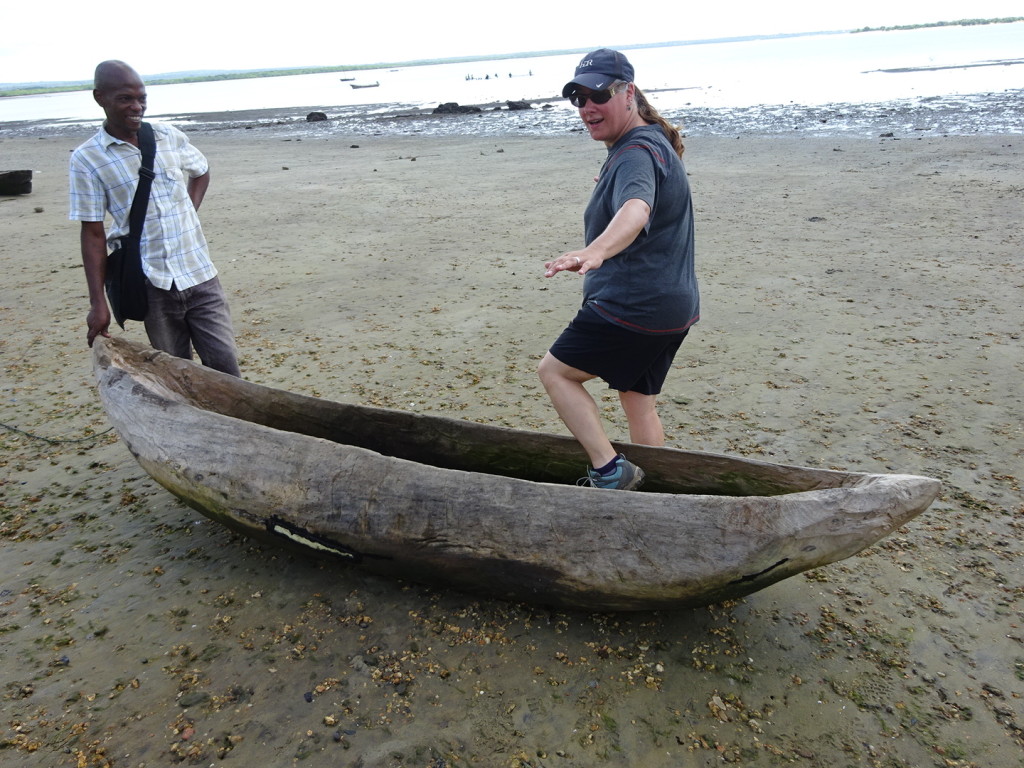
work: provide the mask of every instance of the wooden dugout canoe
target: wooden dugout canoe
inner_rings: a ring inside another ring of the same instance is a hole
[[[333,402],[247,382],[123,339],[98,337],[94,345],[94,368],[103,405],[118,433],[145,471],[172,493],[203,514],[245,534],[332,556],[375,572],[506,598],[592,611],[688,607],[739,597],[798,573],[849,557],[881,539],[927,508],[940,490],[939,480],[911,475],[865,474],[780,465],[714,454],[630,445],[620,447],[648,473],[642,492],[607,491],[575,486],[585,467],[585,456],[571,437],[512,429],[428,415]]]
[[[10,196],[30,194],[32,190],[32,182],[33,170],[12,170],[10,171],[0,171],[0,196]]]

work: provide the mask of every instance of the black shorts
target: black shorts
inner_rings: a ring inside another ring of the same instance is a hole
[[[584,306],[550,348],[550,354],[564,364],[607,381],[609,388],[620,391],[632,391],[647,395],[659,395],[675,356],[688,331],[674,334],[652,335],[633,332],[604,319],[594,309]]]

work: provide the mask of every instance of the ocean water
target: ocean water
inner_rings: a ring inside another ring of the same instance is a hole
[[[637,83],[665,116],[757,114],[763,116],[773,109],[816,109],[832,105],[860,106],[898,102],[955,101],[974,96],[1008,95],[994,109],[1012,108],[1024,87],[1024,22],[970,27],[946,27],[886,32],[825,34],[738,42],[677,45],[627,50],[635,69]],[[269,78],[149,86],[149,116],[183,120],[201,114],[250,112],[256,110],[293,110],[302,117],[315,108],[342,122],[378,117],[378,133],[396,124],[395,116],[427,112],[444,101],[468,105],[501,105],[512,99],[547,103],[544,123],[559,131],[577,114],[560,95],[561,86],[570,78],[579,55],[571,54]],[[9,128],[22,121],[62,124],[95,123],[100,117],[89,91],[1,99],[0,125]],[[376,87],[355,89],[350,84],[378,83]],[[477,120],[501,126],[499,120]]]

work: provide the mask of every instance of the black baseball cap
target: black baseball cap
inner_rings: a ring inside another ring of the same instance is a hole
[[[562,97],[569,97],[579,85],[594,90],[602,90],[608,88],[614,81],[632,82],[634,78],[634,69],[627,59],[622,53],[610,49],[602,48],[586,54],[576,67],[574,78],[562,88]]]

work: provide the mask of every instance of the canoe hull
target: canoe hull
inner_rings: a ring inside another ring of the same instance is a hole
[[[94,361],[101,398],[110,419],[133,455],[154,479],[197,511],[250,536],[295,546],[308,553],[333,557],[374,572],[505,598],[587,610],[640,610],[700,605],[745,595],[792,575],[851,556],[895,530],[928,507],[939,491],[938,480],[908,475],[871,475],[792,467],[694,452],[627,446],[628,454],[653,476],[651,486],[669,488],[683,476],[694,492],[611,492],[576,487],[567,477],[580,474],[585,459],[571,438],[307,398],[239,380],[119,339],[96,339]],[[323,434],[296,433],[309,419]],[[736,495],[745,485],[767,490],[755,495]],[[418,460],[430,452],[433,464]]]

